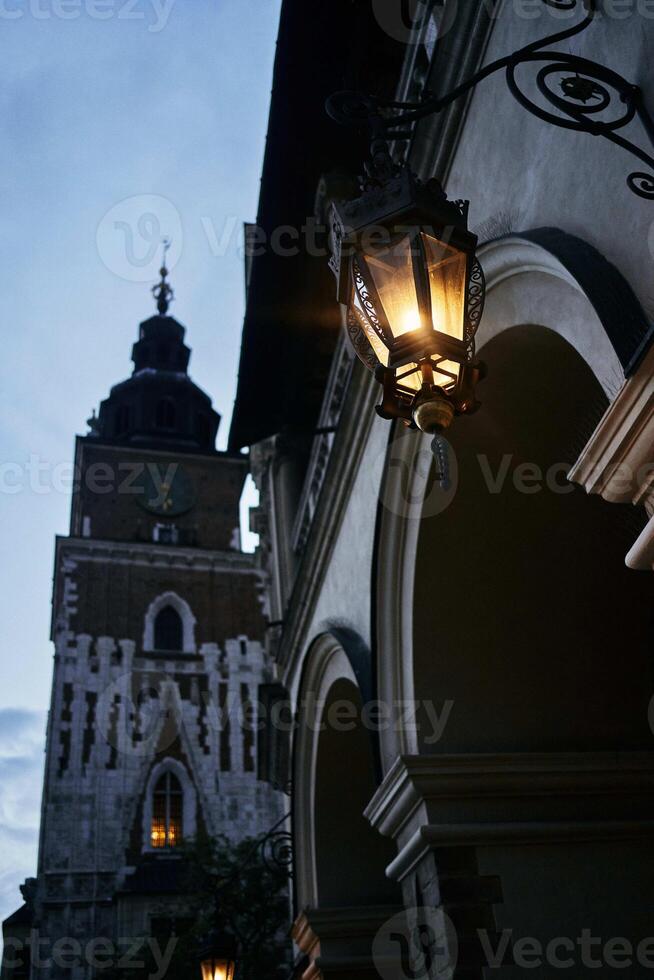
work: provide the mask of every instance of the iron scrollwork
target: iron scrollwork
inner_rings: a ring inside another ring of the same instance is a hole
[[[485,277],[480,262],[475,258],[470,275],[468,286],[468,301],[466,315],[466,339],[471,349],[472,354],[474,351],[474,338],[482,317],[485,300]]]
[[[441,111],[471,91],[482,81],[504,69],[510,93],[531,114],[552,125],[605,138],[626,150],[642,162],[650,170],[632,172],[625,179],[630,190],[642,198],[654,200],[654,156],[618,132],[637,119],[654,146],[654,121],[646,109],[640,88],[604,65],[567,52],[548,50],[547,46],[564,41],[584,31],[595,19],[598,0],[541,0],[545,5],[561,11],[573,11],[581,2],[586,15],[572,27],[532,42],[514,53],[492,62],[446,95],[414,103],[378,99],[349,92],[337,93],[327,101],[327,111],[332,118],[345,125],[359,125],[367,117],[372,137],[373,161],[380,158],[380,141],[410,140],[414,122]],[[517,77],[518,69],[524,65],[543,63],[536,75],[536,86],[541,96],[551,109],[539,104],[525,92]],[[621,111],[614,119],[598,118],[619,105]]]
[[[260,851],[262,859],[267,868],[272,871],[282,871],[292,878],[293,850],[291,833],[281,830],[268,833],[262,840],[260,846]]]
[[[266,833],[256,839],[251,850],[243,862],[239,870],[245,868],[256,855],[260,857],[264,865],[271,871],[283,872],[288,878],[292,878],[293,855],[292,834],[283,828],[290,818],[292,813],[288,812]]]

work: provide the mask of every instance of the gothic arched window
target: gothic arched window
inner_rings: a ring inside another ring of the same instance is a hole
[[[166,605],[157,613],[154,623],[154,649],[162,651],[181,651],[183,647],[183,625],[179,613],[170,605]]]
[[[175,427],[176,417],[175,404],[170,398],[164,398],[157,403],[156,410],[156,427],[162,429],[171,429]]]
[[[182,786],[174,773],[167,771],[160,778],[154,787],[152,805],[152,819],[150,839],[152,848],[170,848],[178,846],[182,840],[183,816],[183,806],[184,802]]]
[[[147,608],[144,619],[143,650],[149,653],[158,651],[181,652],[192,655],[196,652],[195,633],[196,620],[188,603],[173,591],[166,591],[155,597]],[[172,527],[168,523],[165,527]]]

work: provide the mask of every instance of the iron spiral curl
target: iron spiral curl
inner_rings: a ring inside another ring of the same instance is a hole
[[[292,835],[285,831],[277,831],[266,836],[261,844],[261,853],[263,861],[267,868],[272,871],[285,871],[290,877],[293,860]]]
[[[487,65],[445,95],[426,99],[420,102],[400,102],[345,92],[337,93],[328,100],[327,110],[332,118],[345,124],[361,123],[367,110],[368,123],[377,145],[382,140],[391,141],[410,132],[413,124],[419,120],[441,112],[459,99],[465,97],[481,82],[500,71],[505,71],[508,86],[515,99],[533,115],[554,126],[605,138],[629,152],[651,170],[630,173],[626,180],[629,190],[643,198],[654,199],[654,156],[618,132],[637,118],[654,146],[654,121],[644,105],[641,90],[616,72],[601,64],[564,51],[548,50],[546,46],[559,44],[585,31],[595,19],[599,0],[541,0],[545,5],[559,11],[584,10],[584,16],[571,26],[529,43],[522,48]],[[516,76],[517,69],[524,64],[541,62],[543,66],[537,71],[536,86],[548,107],[537,102],[525,92]],[[612,112],[619,104],[623,107],[613,119],[600,118],[600,114]],[[559,75],[558,92],[554,87],[554,78]]]
[[[650,200],[654,200],[654,175],[643,172],[633,172],[627,178],[627,184],[632,191],[639,196]]]
[[[644,111],[640,103],[640,91],[616,72],[602,65],[568,53],[535,50],[523,53],[506,66],[507,85],[514,98],[533,115],[554,126],[605,138],[627,150],[651,168],[653,173],[638,172],[627,176],[627,184],[631,191],[644,198],[654,199],[654,157],[617,132],[632,122],[637,114],[643,119]],[[538,90],[546,101],[556,112],[538,104],[522,88],[516,76],[517,69],[524,64],[544,62],[537,72],[536,83]],[[595,118],[601,113],[608,112],[619,107],[619,113],[613,118]]]

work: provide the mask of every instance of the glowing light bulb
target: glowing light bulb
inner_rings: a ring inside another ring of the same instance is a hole
[[[401,316],[401,326],[400,333],[402,334],[416,330],[420,328],[421,324],[419,311],[414,306],[413,308],[405,309]]]

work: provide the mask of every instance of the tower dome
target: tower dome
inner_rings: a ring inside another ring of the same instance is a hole
[[[207,451],[213,450],[221,416],[213,409],[210,397],[192,381],[187,372],[191,351],[184,342],[185,328],[167,312],[173,293],[166,279],[168,273],[164,264],[161,270],[161,280],[153,290],[159,312],[140,324],[138,339],[132,349],[133,372],[131,377],[113,386],[108,397],[101,404],[98,418],[93,420],[90,436],[121,444]]]

